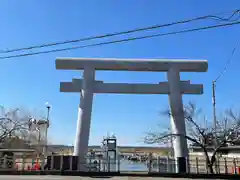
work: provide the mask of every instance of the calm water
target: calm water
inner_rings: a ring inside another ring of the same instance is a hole
[[[142,162],[143,163],[139,162],[133,162],[126,160],[121,160],[120,165],[120,171],[148,171],[148,167],[147,167],[146,163]]]
[[[148,171],[149,169],[146,162],[133,162],[125,159],[121,159],[120,162],[120,167],[117,166],[119,165],[114,163],[118,163],[116,161],[110,162],[112,161],[108,162],[113,165],[110,166],[110,170],[112,168],[116,170],[119,168],[120,171]],[[155,164],[153,161],[153,166],[151,170],[154,171],[161,171],[165,172],[168,168],[170,168],[166,163],[166,157],[163,162],[159,162],[162,164],[158,165],[155,161]],[[104,167],[104,161],[101,161],[101,163],[103,163],[101,167],[104,169],[106,167],[107,169],[107,166]],[[175,166],[173,163],[172,165],[175,167]],[[106,161],[105,163],[107,163]],[[170,163],[169,165],[171,165]]]
[[[134,162],[126,160],[121,160],[120,163],[120,171],[149,171],[149,167],[148,169],[147,164],[146,162]],[[161,165],[157,165],[152,167],[151,171],[157,172],[161,171],[159,172],[175,172],[175,164],[169,164],[169,166],[165,163],[161,163]],[[118,167],[117,168],[118,170]]]

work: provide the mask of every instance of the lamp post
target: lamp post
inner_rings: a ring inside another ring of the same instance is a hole
[[[47,114],[46,123],[45,138],[45,145],[43,151],[44,156],[47,156],[47,144],[48,136],[47,138],[48,134],[49,122],[49,117],[51,106],[47,101],[45,104],[45,105],[47,109]]]
[[[51,106],[50,106],[48,102],[44,105],[46,105],[47,111],[47,127],[49,127],[49,115]]]

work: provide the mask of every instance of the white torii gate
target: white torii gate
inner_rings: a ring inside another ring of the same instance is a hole
[[[172,116],[171,119],[172,133],[180,134],[184,135],[175,138],[173,143],[175,158],[182,158],[186,159],[188,156],[187,140],[182,136],[186,135],[186,131],[183,110],[182,94],[203,94],[203,84],[191,84],[190,81],[180,81],[180,72],[206,72],[208,68],[208,62],[205,60],[190,60],[142,59],[122,59],[88,58],[57,58],[56,63],[56,69],[67,70],[83,70],[83,79],[73,79],[72,82],[60,82],[60,92],[73,92],[81,94],[80,105],[79,105],[77,126],[74,150],[74,155],[79,156],[79,162],[80,170],[84,170],[83,164],[86,163],[85,157],[88,151],[88,147],[90,128],[93,94],[96,93],[112,93],[135,94],[169,94],[169,102]],[[118,83],[105,83],[102,81],[95,81],[95,70],[133,71],[151,71],[167,72],[167,82],[161,82],[158,84],[140,84]]]

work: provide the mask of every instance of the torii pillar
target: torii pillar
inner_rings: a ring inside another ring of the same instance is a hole
[[[85,165],[86,161],[85,162],[87,151],[88,153],[88,145],[90,132],[91,114],[92,110],[93,94],[93,90],[95,78],[95,70],[93,67],[89,66],[85,66],[83,73],[83,77],[81,94],[80,103],[78,110],[78,115],[76,132],[76,136],[74,146],[74,151],[73,155],[79,157],[79,161],[80,166],[79,169],[84,169],[84,167],[80,167],[84,165]]]
[[[176,163],[176,168],[178,172],[185,172],[187,171],[188,163],[185,161],[189,160],[187,140],[184,136],[186,135],[185,117],[182,97],[180,79],[180,72],[178,68],[176,67],[172,67],[168,70],[167,74],[167,78],[169,82],[169,92],[170,90],[169,97],[169,102],[171,114],[170,119],[171,126],[171,130],[173,134],[180,134],[183,136],[175,136],[173,142],[174,154]],[[185,166],[184,166],[180,164],[185,164]]]
[[[177,136],[174,140],[174,152],[176,160],[178,160],[177,169],[178,172],[186,172],[186,158],[188,158],[188,150],[187,141],[184,137],[186,134],[185,122],[183,109],[182,94],[203,94],[203,84],[191,84],[190,81],[180,81],[180,72],[206,72],[208,67],[207,61],[203,60],[165,60],[152,60],[120,59],[82,58],[61,58],[56,60],[56,69],[73,70],[83,70],[83,79],[76,79],[71,82],[61,82],[60,87],[60,92],[81,92],[81,97],[78,115],[77,129],[74,150],[74,155],[79,156],[79,169],[84,171],[85,170],[84,166],[86,162],[86,155],[88,151],[88,145],[90,129],[91,116],[93,96],[93,93],[113,93],[136,94],[169,94],[169,102],[172,116],[171,119],[172,133],[179,134],[183,136]],[[158,84],[140,84],[118,83],[104,83],[101,81],[95,81],[95,70],[136,71],[153,71],[167,72],[168,82],[162,82]]]

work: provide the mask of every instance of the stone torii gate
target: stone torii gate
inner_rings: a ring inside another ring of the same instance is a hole
[[[203,94],[203,84],[191,84],[190,81],[180,81],[180,72],[206,72],[208,68],[208,62],[205,60],[177,60],[155,59],[114,59],[92,58],[57,58],[56,63],[56,69],[67,70],[83,70],[83,79],[73,79],[72,82],[60,82],[60,92],[72,92],[81,94],[80,105],[79,105],[77,126],[74,150],[74,155],[79,156],[79,162],[80,170],[84,170],[83,164],[86,162],[85,157],[88,151],[88,147],[90,128],[93,94],[96,93],[112,93],[135,94],[169,94],[169,102],[172,116],[171,119],[172,133],[186,135],[186,131],[183,110],[182,94]],[[157,84],[140,84],[118,83],[105,83],[102,81],[95,81],[95,70],[132,71],[140,71],[163,72],[167,72],[167,82],[161,82]],[[173,143],[175,158],[185,160],[188,156],[187,140],[184,137],[180,136],[174,139]],[[182,170],[178,169],[178,171],[186,171],[186,163]]]

